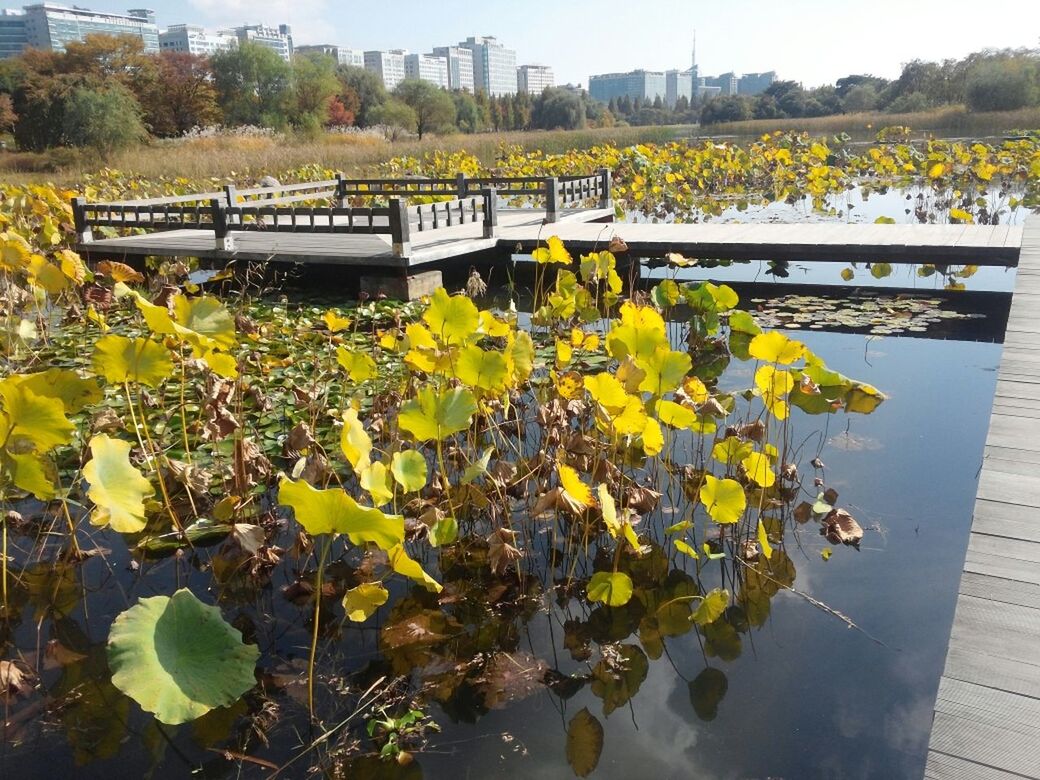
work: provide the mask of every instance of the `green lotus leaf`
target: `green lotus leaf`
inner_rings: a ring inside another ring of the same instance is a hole
[[[259,654],[257,646],[244,644],[239,631],[223,620],[218,607],[203,604],[188,589],[180,589],[172,597],[162,596],[143,598],[134,606],[117,616],[110,631],[107,654],[115,686],[163,723],[174,725],[194,720],[214,708],[232,704],[255,685],[254,670]]]

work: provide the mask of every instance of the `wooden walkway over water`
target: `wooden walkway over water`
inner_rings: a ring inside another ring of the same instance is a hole
[[[1040,216],[1026,221],[973,518],[944,672],[938,690],[925,777],[933,780],[1040,778]]]

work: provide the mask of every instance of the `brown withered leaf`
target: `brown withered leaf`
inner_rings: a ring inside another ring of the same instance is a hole
[[[272,474],[273,468],[270,462],[251,438],[244,438],[235,442],[233,455],[234,477],[238,494],[243,494],[249,489],[265,480]]]
[[[32,673],[18,662],[4,659],[0,661],[0,697],[5,699],[11,695],[28,696],[32,691]]]
[[[513,563],[523,558],[523,552],[515,546],[516,532],[505,528],[499,528],[486,539],[489,545],[488,555],[490,566],[493,572],[499,575],[503,575]]]
[[[315,442],[311,429],[307,422],[300,422],[289,433],[283,447],[284,453],[287,457],[294,458],[299,457],[305,449],[312,447]]]
[[[821,531],[831,543],[839,543],[858,547],[863,535],[863,529],[855,519],[845,510],[835,508],[824,519]]]
[[[496,652],[476,679],[478,685],[484,696],[484,705],[491,709],[500,709],[511,703],[522,699],[544,688],[543,680],[549,667],[545,662],[523,651],[511,653]]]
[[[142,283],[146,280],[143,275],[129,265],[116,261],[110,261],[106,260],[98,263],[95,268],[95,273],[110,277],[116,282],[133,283]]]
[[[653,511],[656,507],[661,497],[661,493],[645,486],[631,485],[624,491],[623,506],[633,511],[638,514],[646,515]]]
[[[608,245],[608,251],[616,255],[617,254],[625,253],[629,251],[629,247],[626,243],[620,236],[616,235],[612,236]]]
[[[124,422],[112,408],[104,408],[92,416],[90,424],[91,433],[111,433],[124,430],[125,426]]]

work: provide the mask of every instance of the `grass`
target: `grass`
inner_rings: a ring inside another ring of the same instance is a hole
[[[369,173],[382,162],[401,155],[420,155],[427,152],[465,150],[477,156],[485,163],[492,163],[501,144],[515,144],[549,153],[558,153],[610,142],[623,146],[639,143],[664,142],[689,135],[693,127],[681,126],[599,128],[582,130],[491,133],[472,135],[459,134],[391,142],[374,135],[328,134],[312,139],[289,136],[253,137],[222,136],[180,140],[157,141],[119,153],[107,161],[106,166],[150,178],[162,176],[182,176],[190,179],[233,178],[242,183],[269,173],[274,175],[312,164],[354,175]],[[100,166],[96,155],[67,149],[40,154],[16,153],[0,154],[0,175],[12,183],[49,182],[61,185],[79,185],[84,174],[96,172]]]
[[[854,137],[872,137],[882,127],[897,125],[907,126],[917,133],[940,133],[947,136],[952,134],[979,138],[987,136],[1001,136],[1013,128],[1040,128],[1040,108],[1031,108],[1005,112],[970,112],[963,106],[948,106],[924,112],[896,114],[868,112],[809,118],[758,120],[717,124],[700,128],[699,135],[706,136],[741,135],[757,135],[778,130],[833,134],[844,132]]]

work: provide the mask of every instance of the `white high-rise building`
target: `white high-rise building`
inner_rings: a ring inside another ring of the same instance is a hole
[[[470,49],[457,46],[434,47],[432,52],[434,56],[445,58],[447,63],[448,79],[448,87],[453,90],[466,90],[472,93],[475,88],[474,80],[473,53]]]
[[[238,40],[235,36],[224,33],[211,33],[200,26],[184,24],[170,26],[159,33],[159,43],[160,51],[186,52],[195,55],[209,56],[217,52],[227,50],[237,46]]]
[[[238,27],[231,31],[220,31],[221,33],[235,36],[240,44],[249,42],[265,46],[274,50],[283,59],[287,62],[291,62],[294,49],[290,25],[282,24],[275,28],[259,24]]]
[[[317,45],[304,45],[295,47],[294,52],[301,54],[310,54],[317,53],[331,56],[338,65],[346,65],[364,68],[364,52],[360,50],[338,45],[319,44]]]
[[[62,52],[67,44],[74,41],[81,41],[89,34],[129,35],[141,38],[145,52],[154,53],[159,51],[158,34],[154,12],[147,9],[133,9],[124,14],[91,10],[77,7],[68,7],[50,3],[40,3],[24,7],[24,23],[25,39],[28,47]]]
[[[443,57],[423,54],[406,54],[404,60],[405,74],[407,79],[416,79],[426,81],[446,89],[449,85],[447,58]]]
[[[491,36],[469,37],[465,42],[461,42],[458,46],[469,49],[472,53],[475,89],[491,96],[511,95],[517,93],[516,52],[499,44],[496,38]]]
[[[373,50],[364,52],[364,67],[380,76],[386,89],[390,91],[406,78],[405,71],[405,56],[407,52],[401,48],[396,50],[384,51]]]
[[[519,92],[534,95],[540,94],[544,89],[555,86],[552,68],[544,65],[529,64],[520,66],[517,70],[517,88]]]

